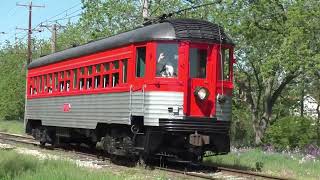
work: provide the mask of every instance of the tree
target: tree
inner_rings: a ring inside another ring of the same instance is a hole
[[[24,114],[25,90],[25,78],[26,70],[25,72],[26,58],[26,47],[20,44],[18,48],[16,48],[7,43],[0,52],[0,78],[1,76],[0,85],[0,119],[9,120],[16,120],[23,119]]]
[[[262,0],[260,1],[239,2],[240,6],[239,17],[241,17],[238,22],[239,26],[237,34],[238,35],[240,47],[237,55],[239,60],[237,66],[241,74],[237,79],[240,87],[244,94],[244,99],[250,106],[252,115],[253,127],[255,131],[255,143],[259,145],[268,126],[273,119],[273,108],[281,94],[289,83],[303,72],[309,70],[310,66],[314,66],[319,63],[318,53],[312,50],[315,44],[319,44],[320,40],[314,38],[320,30],[315,27],[320,24],[316,19],[319,17],[320,5],[318,1],[307,1],[289,2]]]

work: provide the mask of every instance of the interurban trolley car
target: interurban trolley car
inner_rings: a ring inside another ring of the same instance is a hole
[[[220,26],[206,21],[190,19],[168,19],[160,22],[135,29],[130,31],[51,54],[40,58],[30,63],[28,67],[26,113],[25,120],[26,132],[34,136],[41,144],[70,143],[84,143],[114,156],[121,156],[143,158],[163,156],[183,160],[200,161],[208,151],[214,154],[224,154],[230,151],[229,133],[231,117],[231,102],[233,83],[233,43]]]

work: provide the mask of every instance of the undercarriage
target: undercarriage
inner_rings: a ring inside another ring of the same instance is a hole
[[[190,161],[197,162],[202,161],[203,157],[207,154],[215,155],[220,154],[227,154],[230,150],[230,142],[228,133],[221,133],[223,128],[217,129],[208,129],[207,127],[199,128],[201,124],[193,127],[189,124],[188,129],[170,128],[167,126],[152,127],[139,125],[135,124],[130,126],[126,125],[111,125],[105,124],[99,125],[95,130],[47,126],[38,125],[30,128],[29,132],[43,145],[47,144],[58,145],[61,143],[74,143],[85,144],[89,147],[94,148],[106,154],[113,156],[126,157],[137,160],[142,159],[146,161],[151,158],[164,158],[185,161]]]

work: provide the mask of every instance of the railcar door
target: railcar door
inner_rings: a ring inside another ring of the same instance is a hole
[[[188,62],[189,66],[188,86],[187,91],[187,113],[186,111],[187,116],[204,117],[210,117],[213,111],[215,102],[214,84],[212,75],[213,69],[212,60],[211,56],[212,56],[212,45],[197,45],[193,44],[195,45],[190,45]]]

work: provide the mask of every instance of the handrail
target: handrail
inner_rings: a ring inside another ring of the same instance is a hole
[[[145,92],[146,84],[143,84],[142,87],[143,98],[142,107],[142,112],[144,116],[145,102]]]
[[[129,100],[129,118],[131,122],[132,110],[132,91],[133,85],[130,85],[130,89],[129,87],[130,91],[130,93],[129,97],[130,95]]]

